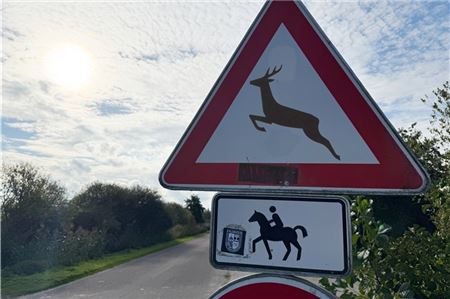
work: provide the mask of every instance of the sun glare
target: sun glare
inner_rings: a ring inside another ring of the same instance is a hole
[[[55,49],[48,54],[45,60],[45,65],[49,79],[54,82],[66,88],[74,90],[74,89],[78,89],[86,85],[90,81],[92,70],[91,59],[88,53],[79,46],[71,45],[67,45],[56,49]]]

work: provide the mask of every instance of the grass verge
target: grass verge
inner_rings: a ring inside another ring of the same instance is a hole
[[[189,241],[203,234],[185,237],[148,247],[139,249],[133,249],[104,255],[103,257],[82,262],[77,265],[66,267],[59,267],[48,270],[44,272],[37,273],[30,275],[14,275],[2,277],[1,282],[1,294],[3,298],[8,298],[36,292],[57,286],[89,275],[115,266],[134,259]]]

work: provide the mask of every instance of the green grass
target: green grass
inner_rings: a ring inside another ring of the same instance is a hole
[[[134,259],[189,241],[199,236],[197,235],[177,239],[149,247],[118,252],[104,255],[103,257],[82,262],[77,265],[66,267],[59,267],[48,270],[44,272],[37,273],[30,275],[14,275],[1,277],[1,294],[3,298],[8,297],[13,297],[48,289],[86,276],[115,266]]]

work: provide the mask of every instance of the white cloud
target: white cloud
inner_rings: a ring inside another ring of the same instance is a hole
[[[27,121],[12,126],[37,134],[34,139],[23,139],[21,144],[3,149],[4,162],[29,161],[44,168],[69,189],[71,193],[77,192],[86,184],[95,180],[128,184],[141,184],[158,188],[166,199],[181,202],[192,193],[170,191],[160,188],[156,175],[186,128],[261,7],[262,2],[80,2],[34,2],[5,2],[3,6],[3,118]],[[449,77],[449,11],[447,1],[421,2],[417,1],[391,2],[308,2],[307,7],[374,98],[396,126],[405,126],[414,121],[427,123],[428,109],[415,100],[437,87]],[[43,57],[56,46],[65,43],[78,44],[93,57],[93,79],[89,86],[77,92],[69,91],[50,82],[43,72]],[[128,113],[102,115],[98,109],[100,103],[117,103],[121,100]],[[206,206],[213,193],[199,193]]]

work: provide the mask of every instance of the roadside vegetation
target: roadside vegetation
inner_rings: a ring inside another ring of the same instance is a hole
[[[353,271],[351,275],[343,279],[334,280],[323,278],[320,283],[335,294],[338,290],[341,298],[450,298],[450,90],[448,81],[442,87],[436,89],[431,97],[426,97],[421,101],[432,107],[431,120],[427,131],[418,130],[415,123],[399,132],[405,142],[427,170],[431,178],[431,186],[425,195],[412,197],[402,196],[380,197],[352,197],[352,221]]]
[[[203,208],[198,197],[193,195],[185,201],[185,206],[164,202],[156,191],[143,186],[125,187],[97,182],[93,183],[69,200],[63,187],[31,164],[4,165],[1,186],[1,254],[2,296],[23,294],[51,287],[115,265],[125,261],[182,242],[179,238],[199,233],[208,229],[210,213]],[[450,89],[447,81],[441,88],[436,89],[430,97],[421,100],[432,107],[431,119],[428,131],[417,130],[415,123],[399,132],[405,142],[427,170],[431,178],[431,188],[422,196],[368,196],[351,197],[352,223],[353,270],[350,276],[340,279],[321,279],[320,283],[330,291],[341,294],[339,298],[450,298]]]
[[[1,296],[17,295],[39,290],[66,282],[115,265],[119,263],[181,242],[181,238],[207,231],[209,227],[209,211],[205,211],[196,194],[186,200],[186,207],[176,203],[164,202],[155,190],[140,186],[124,187],[115,184],[93,183],[69,200],[63,187],[31,164],[3,165],[2,179],[1,234]]]
[[[2,296],[5,298],[17,296],[25,294],[32,293],[50,288],[78,279],[115,266],[134,259],[186,242],[194,238],[194,235],[173,240],[148,247],[137,249],[129,249],[113,253],[106,254],[99,258],[84,261],[72,266],[57,266],[44,271],[28,275],[12,275],[4,277],[2,283]]]

